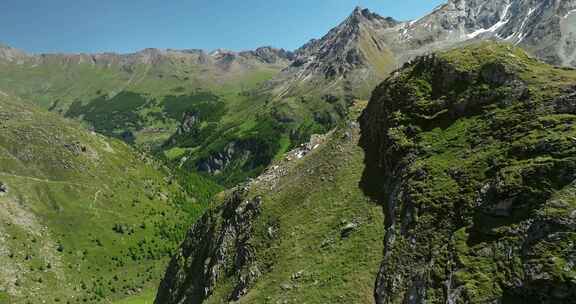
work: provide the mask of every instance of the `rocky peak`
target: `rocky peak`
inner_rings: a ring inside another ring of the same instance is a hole
[[[378,37],[378,32],[384,29],[392,27],[400,23],[392,18],[385,18],[368,10],[357,7],[348,18],[338,26],[330,31],[327,35],[318,40],[312,40],[300,49],[296,51],[297,57],[295,65],[301,65],[308,62],[310,67],[317,71],[321,71],[328,78],[337,78],[343,76],[356,67],[365,66],[367,63],[366,53],[369,53],[365,48],[374,48],[381,50],[386,47]]]
[[[216,49],[209,53],[213,57],[230,56],[236,55],[236,52],[229,50],[221,48],[217,49]]]
[[[385,27],[392,27],[400,23],[400,22],[391,17],[383,17],[367,9],[357,6],[349,17],[343,22],[350,25],[354,25],[374,23],[380,23],[381,25],[385,25]]]
[[[415,56],[450,47],[462,42],[472,42],[476,40],[500,40],[522,47],[538,58],[553,64],[572,66],[576,65],[576,46],[573,42],[576,36],[576,29],[573,25],[576,21],[576,0],[450,0],[446,3],[439,6],[429,14],[417,20],[404,24],[388,34],[387,40],[401,57],[399,61],[407,61]]]
[[[0,60],[3,60],[11,62],[17,61],[21,61],[26,58],[30,56],[24,52],[20,50],[1,43],[0,44]]]
[[[143,50],[134,54],[137,59],[140,63],[147,64],[157,64],[167,53],[167,51],[154,48],[147,48]]]
[[[362,7],[357,6],[347,20],[350,23],[355,24],[359,24],[363,22],[363,21],[375,19],[379,18],[380,16],[371,12],[369,11],[371,10],[360,8]]]
[[[390,17],[385,18],[367,9],[356,7],[350,16],[349,16],[339,25],[319,40],[312,40],[297,51],[298,54],[305,54],[315,49],[330,50],[345,45],[356,42],[361,38],[360,36],[380,30],[396,26],[401,22],[399,22]]]
[[[291,66],[284,70],[274,79],[267,84],[271,94],[280,98],[312,91],[307,87],[307,83],[316,82],[315,87],[330,88],[330,94],[341,94],[343,85],[353,90],[349,95],[357,95],[355,89],[368,83],[375,83],[383,79],[394,67],[395,60],[388,48],[386,41],[382,39],[381,34],[402,24],[390,17],[386,18],[361,7],[356,7],[346,19],[320,39],[313,39],[294,52]]]
[[[274,64],[287,61],[291,61],[294,57],[294,55],[292,52],[281,49],[274,48],[270,46],[266,46],[264,47],[260,47],[254,50],[239,53],[240,55],[247,56],[252,56],[257,58],[257,59],[269,64]]]

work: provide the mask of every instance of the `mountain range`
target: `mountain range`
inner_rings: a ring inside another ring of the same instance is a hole
[[[574,215],[575,147],[575,70],[550,66],[530,57],[521,49],[505,44],[482,42],[417,58],[377,86],[367,106],[359,102],[351,108],[350,122],[341,124],[332,132],[312,140],[273,164],[263,175],[226,193],[225,197],[193,226],[169,265],[156,297],[156,304],[191,303],[572,303],[575,295]],[[355,116],[361,111],[359,125]]]
[[[366,82],[376,82],[381,80],[393,70],[417,56],[471,42],[488,39],[506,42],[523,47],[535,56],[551,64],[569,66],[576,66],[576,50],[574,46],[574,13],[576,9],[576,1],[543,1],[499,0],[479,1],[451,0],[435,9],[429,14],[417,20],[401,22],[389,17],[384,18],[366,9],[356,8],[352,14],[341,24],[319,40],[313,40],[294,52],[296,57],[291,67],[283,71],[279,76],[275,91],[279,96],[307,93],[306,88],[315,88],[314,81],[329,81],[323,88],[328,92],[345,88],[359,91],[360,96],[370,93],[371,84],[367,91],[363,91]]]
[[[16,97],[3,94],[0,98],[0,248],[0,303],[31,303],[76,301],[81,302],[97,302],[109,297],[127,296],[138,292],[143,288],[151,288],[162,274],[163,265],[179,242],[188,227],[206,208],[200,192],[195,191],[194,197],[186,195],[185,186],[199,184],[179,178],[160,163],[120,141],[86,130],[75,122],[64,120],[59,116],[29,104]]]
[[[169,158],[180,166],[205,172],[220,182],[231,185],[249,176],[255,176],[274,158],[306,140],[311,134],[326,132],[345,117],[346,110],[355,98],[368,99],[373,87],[402,65],[418,56],[483,40],[503,41],[522,47],[535,57],[554,65],[575,66],[576,53],[574,20],[576,5],[574,1],[535,1],[513,0],[467,1],[452,0],[417,20],[402,22],[389,17],[382,17],[366,9],[356,8],[348,18],[320,39],[311,41],[293,52],[267,47],[245,52],[147,49],[133,54],[56,54],[30,55],[9,47],[0,47],[0,60],[4,66],[0,73],[0,89],[72,118],[79,119],[95,131],[119,138]],[[249,134],[261,133],[255,125],[273,124],[273,140],[257,140]]]
[[[501,303],[564,303],[574,296],[573,219],[573,105],[576,59],[576,0],[449,0],[418,20],[400,21],[359,8],[324,36],[293,51],[264,47],[249,51],[147,49],[131,54],[31,54],[0,44],[0,184],[0,262],[11,266],[0,271],[0,303],[52,302],[107,303],[138,294],[159,304],[204,303]],[[156,296],[156,288],[170,256],[170,261]]]

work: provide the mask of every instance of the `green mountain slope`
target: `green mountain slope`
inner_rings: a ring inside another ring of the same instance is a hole
[[[521,50],[505,44],[482,43],[457,50],[420,58],[397,73],[377,88],[361,120],[362,130],[361,144],[366,152],[366,166],[362,185],[364,190],[384,206],[386,227],[384,256],[376,284],[376,303],[572,303],[576,294],[575,249],[576,234],[575,215],[576,149],[576,70],[568,68],[555,68],[532,59]]]
[[[89,55],[33,55],[6,56],[0,59],[0,91],[29,100],[42,107],[80,121],[89,128],[104,135],[118,138],[171,160],[178,165],[216,175],[231,165],[227,161],[221,165],[201,166],[200,160],[207,164],[213,156],[224,151],[231,142],[243,147],[238,153],[250,156],[244,158],[238,157],[238,164],[248,171],[257,170],[259,162],[267,163],[283,145],[277,140],[273,143],[254,143],[252,134],[261,133],[260,121],[271,121],[275,129],[278,124],[267,111],[265,96],[254,96],[252,92],[262,83],[272,77],[286,65],[290,57],[289,53],[269,48],[262,48],[255,51],[237,53],[222,51],[212,54],[207,54],[201,51],[167,51],[151,49],[128,55],[107,54]],[[256,153],[269,150],[262,161]],[[233,178],[232,184],[245,176]],[[273,137],[280,139],[279,132],[275,132]],[[224,184],[226,176],[220,179]]]
[[[356,145],[358,130],[353,127],[341,127],[325,137],[315,137],[310,145],[290,153],[254,181],[231,192],[221,204],[213,207],[189,232],[179,251],[172,259],[159,289],[156,303],[351,303],[533,303],[569,303],[574,296],[574,191],[575,169],[574,132],[576,71],[568,68],[555,68],[530,58],[523,51],[505,44],[484,43],[417,59],[397,72],[377,88],[361,119],[361,146],[366,152],[366,158]]]
[[[173,176],[158,163],[135,151],[120,141],[85,131],[79,124],[67,121],[56,115],[34,107],[21,100],[3,94],[0,98],[0,266],[0,303],[102,303],[137,293],[156,284],[172,251],[179,243],[186,229],[204,208],[200,201],[193,203],[194,199],[185,195],[178,182],[185,180]],[[205,190],[210,188],[197,183],[188,185],[188,192],[192,192],[195,185]]]
[[[232,191],[222,204],[216,206],[194,225],[178,254],[173,257],[155,303],[226,303],[230,300],[236,300],[240,303],[371,303],[373,282],[381,255],[383,230],[381,209],[364,196],[358,186],[363,166],[361,150],[357,146],[359,130],[356,124],[340,128],[326,136],[315,138],[308,147],[295,150],[273,165],[261,176],[248,185]]]
[[[88,126],[105,135],[119,137],[125,136],[128,141],[132,140],[141,145],[154,147],[160,145],[175,132],[186,111],[195,111],[194,103],[219,101],[234,109],[235,102],[241,102],[246,98],[240,93],[254,88],[257,84],[270,78],[283,67],[284,63],[268,64],[257,61],[246,63],[237,68],[233,66],[221,66],[221,61],[205,63],[202,60],[216,60],[212,56],[202,53],[196,54],[177,51],[164,51],[152,49],[129,55],[104,54],[98,55],[59,55],[31,56],[17,62],[0,60],[0,89],[7,93],[31,101],[43,107],[73,118],[81,118]]]

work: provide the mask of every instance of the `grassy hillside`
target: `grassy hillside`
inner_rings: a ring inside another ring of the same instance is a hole
[[[405,303],[409,301],[436,303],[573,303],[575,295],[576,283],[574,244],[576,237],[575,215],[576,148],[576,70],[549,66],[529,57],[524,51],[507,44],[483,43],[417,59],[378,87],[362,117],[362,145],[367,154],[362,188],[384,206],[386,229],[384,257],[376,285],[376,299],[378,303]]]
[[[381,253],[383,227],[382,210],[362,193],[358,188],[363,157],[356,145],[360,130],[354,124],[344,126],[329,134],[323,143],[304,158],[272,171],[271,176],[279,179],[271,182],[266,174],[253,184],[248,197],[261,196],[263,203],[262,212],[254,227],[254,245],[256,249],[256,257],[260,258],[256,263],[263,271],[263,275],[251,287],[249,292],[241,299],[239,303],[274,303],[278,302],[301,303],[372,303],[372,293],[373,281]],[[230,291],[224,287],[215,292],[206,303],[222,303]],[[272,238],[268,233],[271,226],[275,230]]]
[[[307,140],[311,134],[326,132],[345,116],[347,107],[343,99],[337,101],[316,97],[310,100],[294,98],[280,102],[272,102],[272,97],[260,89],[262,84],[278,73],[285,63],[270,64],[250,61],[240,63],[233,61],[230,67],[202,63],[180,53],[167,53],[148,62],[125,63],[112,55],[110,62],[91,62],[92,58],[87,55],[51,56],[15,62],[0,61],[0,91],[29,100],[46,109],[80,121],[85,127],[107,136],[117,138],[164,158],[176,168],[182,168],[188,171],[200,171],[222,184],[230,186],[257,175],[276,157],[291,147]]]
[[[327,136],[315,139],[308,149],[293,151],[270,167],[267,171],[244,189],[231,192],[223,203],[215,207],[192,228],[178,255],[173,258],[160,289],[156,303],[178,303],[182,301],[213,303],[222,303],[239,299],[237,303],[372,303],[373,282],[378,267],[382,249],[383,222],[381,208],[364,196],[358,186],[363,166],[361,152],[357,146],[359,128],[355,124],[342,126]]]
[[[56,115],[36,108],[17,98],[0,95],[0,251],[0,303],[102,303],[137,293],[156,284],[165,267],[165,263],[181,240],[186,229],[204,209],[207,203],[206,197],[219,189],[195,176],[173,175],[158,163],[132,149],[123,142],[85,131],[79,124],[67,121]]]
[[[192,60],[193,56],[180,53],[168,53],[148,62],[136,61],[132,63],[123,62],[114,55],[109,55],[116,61],[93,63],[88,55],[49,56],[41,59],[33,58],[18,63],[0,60],[0,91],[23,99],[67,117],[79,120],[84,126],[106,136],[118,138],[145,150],[151,151],[172,161],[175,165],[184,164],[189,168],[198,169],[198,159],[207,158],[223,150],[226,145],[234,141],[245,141],[253,137],[248,133],[258,133],[259,116],[263,115],[270,119],[265,108],[266,97],[256,97],[251,93],[261,84],[272,77],[283,67],[283,63],[268,64],[257,61],[232,62],[230,67],[202,63]],[[273,157],[281,145],[257,144],[249,152],[254,155],[258,149],[273,149],[268,158]],[[196,123],[183,130],[179,128],[188,114],[196,117]],[[256,171],[244,160],[240,160],[240,165]],[[225,182],[227,177],[216,179]]]
[[[40,106],[73,118],[81,118],[84,123],[102,134],[119,137],[124,133],[132,132],[135,142],[145,146],[156,146],[161,144],[175,132],[185,112],[194,110],[194,105],[198,102],[225,101],[227,107],[233,107],[236,102],[241,102],[245,99],[241,94],[273,76],[283,66],[263,65],[242,70],[223,71],[211,65],[203,65],[173,57],[168,54],[161,60],[148,63],[132,63],[112,62],[108,64],[84,62],[73,57],[48,57],[42,60],[32,59],[20,64],[0,61],[0,91],[31,101]]]
[[[400,70],[378,87],[361,119],[362,135],[360,142],[366,153],[366,159],[356,145],[358,130],[354,125],[342,126],[325,137],[315,138],[309,147],[296,150],[279,160],[254,182],[231,191],[221,204],[213,207],[189,232],[177,255],[172,258],[159,290],[156,303],[350,303],[404,303],[409,302],[452,303],[569,303],[574,296],[574,181],[576,177],[574,154],[574,115],[576,72],[572,69],[552,67],[532,59],[521,50],[505,44],[483,43],[417,59]]]

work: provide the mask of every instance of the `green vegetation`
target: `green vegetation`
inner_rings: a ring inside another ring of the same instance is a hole
[[[170,57],[151,63],[122,64],[118,62],[90,61],[89,57],[49,56],[41,60],[21,63],[0,62],[0,86],[10,97],[4,110],[15,113],[31,111],[30,118],[16,116],[4,124],[10,132],[0,136],[1,158],[10,160],[0,164],[0,171],[6,173],[0,180],[10,187],[9,195],[0,198],[16,206],[26,203],[31,206],[27,214],[46,230],[42,237],[31,238],[32,229],[26,230],[15,224],[4,228],[6,235],[17,235],[5,245],[19,257],[14,266],[35,269],[1,283],[9,287],[6,294],[15,295],[17,304],[28,295],[19,291],[30,290],[35,283],[40,291],[33,296],[74,303],[110,301],[141,293],[156,286],[164,264],[191,224],[208,206],[212,197],[222,189],[220,185],[231,186],[258,175],[273,161],[281,161],[286,151],[308,140],[311,134],[327,132],[346,117],[347,99],[333,96],[314,96],[276,100],[259,90],[264,82],[272,78],[283,66],[257,65],[248,69],[224,72],[212,66],[180,61]],[[158,162],[151,160],[116,140],[108,140],[97,133],[130,143],[138,150],[150,152],[170,167],[172,174]],[[34,105],[79,121],[73,123],[36,109]],[[41,257],[47,247],[56,248],[48,263]],[[27,144],[16,151],[19,140]],[[80,124],[96,133],[85,133]],[[16,124],[18,120],[37,124]],[[190,173],[201,170],[202,176]],[[10,277],[10,269],[2,277]]]
[[[42,107],[80,121],[87,127],[107,136],[118,138],[167,161],[174,168],[182,167],[195,170],[205,167],[206,160],[226,153],[231,144],[237,146],[239,150],[216,168],[204,171],[206,176],[228,187],[258,175],[271,161],[291,148],[307,141],[311,135],[325,133],[345,119],[350,100],[343,92],[331,92],[327,94],[313,84],[303,92],[280,99],[263,84],[277,74],[284,66],[257,62],[228,71],[223,67],[181,58],[174,54],[162,54],[158,60],[127,63],[104,56],[95,62],[88,56],[52,56],[19,64],[0,61],[0,88],[8,94],[20,97]],[[384,60],[377,66],[382,73],[389,70],[390,62]],[[362,89],[366,95],[371,88]]]
[[[288,165],[288,174],[277,181],[278,186],[271,191],[267,183],[255,184],[249,196],[262,196],[263,205],[262,212],[255,224],[253,245],[256,249],[257,263],[264,273],[251,288],[249,293],[241,299],[239,303],[273,303],[285,301],[293,303],[372,303],[373,285],[382,252],[383,221],[381,208],[364,196],[358,187],[362,169],[362,154],[356,145],[358,129],[341,126],[338,131],[332,134],[326,143],[304,159]],[[221,303],[230,291],[224,283],[222,289],[218,290],[206,303]],[[277,227],[276,237],[269,238],[269,227]],[[348,236],[345,232],[346,227],[354,227]]]
[[[247,293],[242,292],[238,303],[373,303],[373,281],[377,271],[382,251],[383,221],[381,208],[366,198],[358,187],[363,166],[362,154],[357,145],[359,131],[357,127],[341,124],[337,130],[326,137],[317,148],[301,159],[297,159],[294,155],[277,160],[267,172],[249,185],[246,192],[229,193],[222,204],[215,205],[198,223],[181,248],[181,253],[172,260],[163,284],[170,284],[170,291],[162,284],[159,301],[163,303],[177,303],[185,292],[190,301],[199,301],[206,287],[213,292],[203,303],[222,303],[235,299],[240,286],[246,286]],[[250,212],[257,201],[261,202],[258,211]],[[213,284],[210,278],[211,273],[217,278]],[[226,254],[221,257],[220,250],[225,250]]]
[[[208,205],[211,197],[220,190],[218,185],[190,173],[173,175],[160,163],[136,151],[119,141],[85,131],[80,125],[8,97],[0,97],[0,181],[4,190],[0,194],[0,265],[1,302],[10,297],[10,303],[36,303],[41,301],[71,303],[99,303],[121,298],[156,287],[167,261],[181,241],[190,225],[199,217]]]
[[[251,92],[275,75],[284,66],[259,63],[233,71],[227,72],[218,67],[200,64],[192,61],[181,61],[171,55],[164,55],[163,61],[148,63],[123,63],[113,61],[109,64],[83,62],[81,57],[48,56],[39,62],[33,61],[18,64],[0,61],[0,86],[3,91],[55,112],[80,120],[83,124],[99,133],[124,140],[161,157],[169,150],[184,152],[176,155],[169,153],[171,163],[178,167],[183,162],[189,168],[196,168],[198,160],[208,154],[222,152],[213,150],[214,146],[224,147],[228,143],[244,138],[244,126],[251,124],[255,126],[261,115],[266,116],[265,97],[255,95]],[[181,125],[186,115],[197,116],[197,122],[182,130]],[[220,177],[216,180],[238,180],[246,177],[236,169],[229,169],[230,174],[238,176],[234,178]],[[258,163],[262,161],[252,158],[237,166],[248,167],[250,162]],[[250,168],[250,176],[257,174],[260,169]],[[194,149],[211,145],[211,149]]]
[[[303,93],[280,99],[263,84],[281,71],[285,64],[266,64],[259,61],[244,63],[230,70],[216,64],[206,64],[178,54],[157,54],[153,51],[148,51],[124,62],[112,54],[95,60],[89,56],[51,56],[19,63],[0,61],[0,87],[4,92],[79,121],[88,128],[104,135],[120,139],[165,160],[172,167],[197,171],[225,186],[230,186],[257,176],[270,162],[291,148],[307,141],[311,135],[325,133],[345,119],[350,100],[343,92],[331,92],[327,95],[314,84]],[[378,70],[383,73],[389,70],[390,62],[376,58],[372,51],[371,55],[378,63]],[[227,155],[231,146],[235,147],[234,153]],[[364,95],[372,88],[362,88]],[[223,160],[213,161],[223,155],[227,156]],[[149,54],[154,60],[144,60]]]
[[[152,289],[150,290],[145,292],[137,296],[133,296],[125,299],[113,302],[115,304],[154,304],[154,301],[155,293]]]
[[[202,121],[213,122],[218,122],[225,113],[225,105],[220,102],[218,97],[209,92],[202,92],[200,91],[190,95],[170,96],[166,96],[163,103],[164,111],[168,117],[177,120],[181,120],[183,113],[190,112],[197,114]]]
[[[109,136],[120,137],[123,132],[129,132],[133,130],[139,130],[143,128],[143,120],[138,114],[138,110],[148,102],[145,97],[135,93],[129,92],[122,92],[110,99],[105,96],[101,96],[91,101],[84,106],[81,101],[77,101],[72,104],[66,114],[67,117],[80,117],[100,133]]]
[[[570,212],[574,212],[573,194],[576,165],[574,138],[576,134],[576,119],[573,96],[576,71],[548,66],[529,57],[521,50],[505,44],[481,43],[463,48],[418,59],[378,87],[362,119],[362,145],[366,153],[366,167],[362,184],[365,191],[383,204],[386,212],[388,242],[377,286],[378,297],[398,304],[410,297],[417,296],[430,303],[446,302],[448,296],[455,303],[482,303],[500,301],[507,303],[564,303],[574,297],[576,275],[569,266],[575,229],[567,224]],[[450,283],[450,293],[446,292],[446,282]]]

